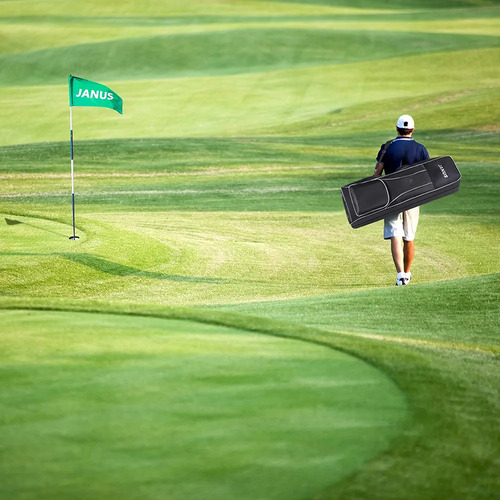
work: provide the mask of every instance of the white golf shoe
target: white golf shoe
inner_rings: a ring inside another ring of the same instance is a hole
[[[411,273],[407,273],[401,272],[397,274],[396,286],[403,286],[408,285],[411,279]]]

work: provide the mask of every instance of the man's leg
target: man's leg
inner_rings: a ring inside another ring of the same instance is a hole
[[[410,275],[410,272],[414,256],[415,247],[414,240],[419,219],[419,207],[405,211],[403,215],[404,241],[403,245],[404,259],[404,272]]]
[[[403,214],[401,213],[389,217],[384,219],[384,239],[391,239],[391,254],[397,271],[396,286],[406,285],[409,279],[404,272],[404,254],[402,240],[404,235],[403,222]]]
[[[402,237],[391,237],[391,250],[392,256],[397,272],[400,273],[404,271],[405,265],[405,255],[403,251],[402,241]]]
[[[414,251],[415,247],[414,245],[414,241],[406,241],[405,239],[403,248],[404,258],[404,272],[406,273],[410,273],[410,271],[414,256]]]

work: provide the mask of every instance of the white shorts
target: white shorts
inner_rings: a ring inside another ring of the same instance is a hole
[[[406,241],[414,241],[419,218],[419,207],[417,207],[384,219],[384,239],[389,239],[393,237],[401,237]]]

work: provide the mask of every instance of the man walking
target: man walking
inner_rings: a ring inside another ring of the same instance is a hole
[[[397,272],[396,286],[408,285],[411,278],[411,267],[414,256],[414,240],[419,217],[419,207],[414,208],[384,219],[384,239],[390,239],[392,256]],[[383,145],[378,153],[374,176],[380,176],[384,171],[386,175],[396,171],[403,166],[429,159],[429,155],[426,148],[421,144],[415,141],[412,136],[415,127],[413,118],[409,115],[403,115],[398,118],[396,125],[397,137]]]

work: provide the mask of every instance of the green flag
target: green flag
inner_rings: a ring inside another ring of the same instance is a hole
[[[70,106],[84,106],[105,107],[113,109],[123,115],[123,101],[120,96],[109,88],[101,84],[88,80],[83,79],[69,74],[69,90]]]

